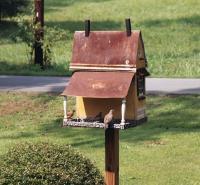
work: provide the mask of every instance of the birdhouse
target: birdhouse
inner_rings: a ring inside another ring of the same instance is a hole
[[[126,31],[90,31],[89,21],[86,25],[85,31],[76,31],[74,35],[72,58],[70,65],[70,69],[73,70],[73,74],[67,86],[61,95],[64,96],[64,116],[63,125],[82,127],[87,127],[104,128],[103,118],[112,108],[114,112],[113,124],[108,125],[113,128],[125,129],[147,121],[146,111],[145,78],[149,74],[146,68],[147,67],[147,63],[141,31],[137,30],[131,31],[130,22],[126,22],[127,27]],[[72,96],[76,97],[76,116],[67,118],[67,96]]]

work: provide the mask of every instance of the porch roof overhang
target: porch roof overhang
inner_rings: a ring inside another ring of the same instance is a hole
[[[90,98],[124,98],[128,95],[128,91],[135,73],[131,72],[94,72],[96,71],[91,72],[87,72],[79,71],[80,72],[75,72],[71,78],[69,84],[65,89],[61,95],[64,96],[78,96]]]

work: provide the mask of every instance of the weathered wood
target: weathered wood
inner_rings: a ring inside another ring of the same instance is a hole
[[[109,128],[105,130],[105,181],[106,185],[119,185],[119,130],[117,129],[113,129]]]

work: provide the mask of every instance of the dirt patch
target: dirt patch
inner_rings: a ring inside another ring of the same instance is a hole
[[[25,99],[27,100],[22,100],[14,101],[4,102],[0,107],[0,116],[13,114],[26,111],[39,111],[43,110],[48,106],[46,105],[36,103],[31,100],[29,100]]]
[[[154,141],[149,141],[145,142],[145,145],[150,146],[148,147],[161,145],[166,145],[166,142],[159,140],[154,140],[156,141],[152,140]]]
[[[10,101],[6,103],[5,102],[1,105],[0,110],[0,116],[12,114],[20,112],[26,110],[24,109],[28,110],[32,109],[33,105],[34,104],[30,101],[25,100],[21,100],[19,101]]]
[[[0,116],[13,115],[19,113],[40,113],[46,111],[53,107],[51,107],[52,100],[54,100],[57,96],[54,95],[56,94],[49,93],[47,96],[46,94],[30,93],[8,92],[4,93],[1,93],[0,102]]]

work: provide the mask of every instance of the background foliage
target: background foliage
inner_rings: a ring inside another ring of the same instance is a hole
[[[24,12],[26,8],[27,8],[31,1],[27,0],[1,0],[0,3],[0,20],[3,17],[11,17],[17,15],[19,13]]]
[[[0,74],[15,74],[38,75],[66,75],[70,74],[68,68],[71,58],[73,32],[76,30],[84,30],[84,19],[91,19],[91,30],[125,30],[124,18],[130,17],[132,21],[132,29],[141,29],[146,51],[147,57],[149,64],[149,70],[152,76],[161,77],[200,77],[200,48],[199,50],[200,41],[199,37],[200,33],[200,17],[199,13],[200,1],[194,0],[178,0],[175,2],[171,0],[120,0],[45,0],[45,25],[51,27],[55,26],[64,30],[67,34],[67,38],[54,42],[52,48],[53,52],[52,56],[53,64],[53,68],[48,69],[48,71],[42,71],[34,66],[27,66],[26,46],[24,42],[20,42],[16,43],[11,40],[11,37],[19,28],[15,21],[2,21],[0,32]]]
[[[45,69],[48,68],[52,67],[53,54],[53,50],[52,49],[54,43],[62,39],[67,39],[67,33],[62,29],[55,26],[53,27],[46,26],[42,29],[40,24],[34,24],[34,16],[30,18],[27,18],[23,16],[19,16],[18,19],[18,26],[19,28],[16,33],[12,35],[13,40],[17,42],[24,42],[26,45],[26,51],[27,59],[29,64],[34,64],[34,48],[36,43],[40,45],[43,49],[43,64]],[[37,30],[44,30],[44,38],[39,37],[41,38],[39,40],[35,39],[35,34]]]

